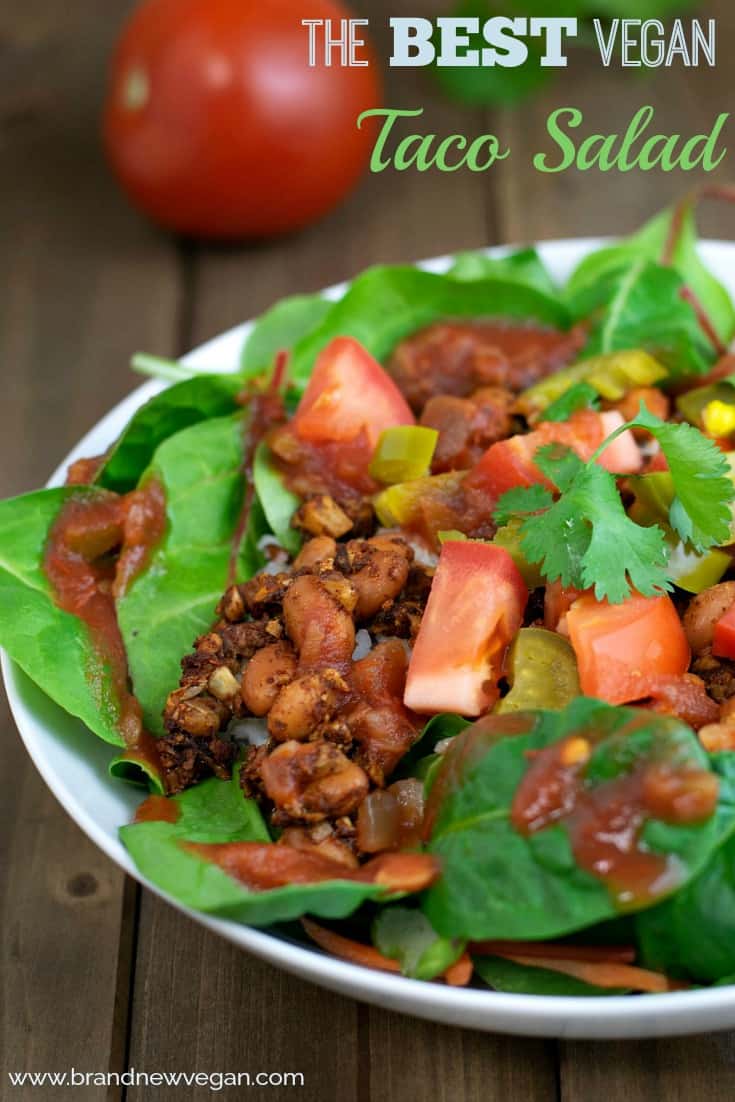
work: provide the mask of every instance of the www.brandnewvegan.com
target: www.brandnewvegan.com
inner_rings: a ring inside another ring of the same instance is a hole
[[[132,1068],[125,1072],[84,1072],[72,1067],[66,1071],[22,1072],[7,1072],[11,1087],[59,1087],[112,1086],[191,1087],[195,1086],[207,1088],[215,1092],[230,1087],[281,1087],[285,1086],[300,1087],[305,1085],[304,1073],[292,1072],[193,1072],[161,1071],[143,1072]]]

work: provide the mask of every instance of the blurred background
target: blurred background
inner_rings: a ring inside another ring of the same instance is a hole
[[[39,486],[76,440],[137,382],[127,366],[136,349],[172,357],[261,311],[285,294],[320,289],[373,263],[402,261],[494,243],[627,232],[702,179],[678,172],[537,174],[531,167],[532,153],[547,146],[545,119],[556,106],[575,105],[585,112],[584,132],[623,130],[642,103],[655,105],[657,132],[692,134],[710,129],[718,113],[732,109],[735,8],[731,0],[676,4],[668,0],[488,3],[470,0],[454,11],[670,16],[673,12],[718,20],[718,67],[642,70],[602,67],[597,49],[572,49],[568,68],[541,82],[536,67],[485,87],[456,72],[439,81],[431,69],[388,70],[388,16],[452,14],[452,0],[351,0],[354,15],[367,17],[385,82],[384,105],[426,109],[415,129],[439,134],[496,132],[513,154],[487,173],[367,173],[336,208],[298,232],[249,243],[223,243],[173,233],[154,224],[132,206],[109,167],[101,140],[101,119],[115,43],[136,4],[128,0],[4,0],[0,10],[0,351],[5,390],[0,407],[0,493],[4,496]],[[5,978],[4,1048],[24,1067],[181,1066],[181,1051],[197,1066],[242,1067],[242,1035],[250,1028],[264,1067],[295,1067],[308,1073],[303,1098],[368,1098],[353,1086],[365,1071],[368,1026],[387,1097],[401,1096],[407,1046],[418,1055],[411,1065],[411,1098],[435,1097],[436,1084],[450,1066],[456,1089],[446,1098],[488,1097],[488,1060],[498,1081],[528,1098],[556,1097],[556,1073],[543,1043],[462,1035],[383,1014],[309,988],[235,952],[128,883],[61,812],[38,778],[4,710],[1,766],[7,780],[0,808],[0,968]],[[620,1065],[637,1066],[648,1093],[620,1089],[619,1098],[668,1097],[683,1061],[704,1069],[714,1050],[679,1041],[676,1056],[651,1063],[639,1049],[616,1062],[613,1049],[576,1048],[575,1076],[587,1069],[600,1089],[578,1087],[577,1098],[614,1097]],[[719,206],[701,212],[702,231],[721,238],[735,235],[735,212]],[[164,23],[192,0],[162,0],[162,16],[145,32],[160,45],[168,38]],[[132,109],[145,102],[151,87],[136,69],[122,90]],[[343,1044],[304,1028],[303,1020],[328,1021],[340,1016]],[[195,57],[211,32],[206,20],[185,39],[182,57]],[[195,86],[179,75],[178,100],[195,118],[199,109]],[[58,953],[74,979],[74,997],[60,984]],[[242,9],[269,10],[267,0],[240,0]],[[160,151],[154,141],[144,148],[143,162],[154,163]],[[114,141],[126,146],[125,122],[117,119]],[[261,1020],[264,1006],[277,1016],[268,1031]],[[268,94],[275,103],[280,85],[272,81]],[[212,15],[219,3],[199,1]],[[227,65],[214,75],[227,84]],[[728,158],[717,177],[728,178]]]

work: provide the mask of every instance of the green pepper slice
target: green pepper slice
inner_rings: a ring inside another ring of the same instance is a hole
[[[670,548],[670,553],[667,572],[676,586],[692,594],[698,594],[719,582],[731,564],[731,556],[726,552],[715,548],[701,554],[692,550],[672,532],[667,538]]]
[[[520,630],[509,653],[507,669],[507,677],[511,685],[509,693],[499,701],[494,710],[498,714],[537,709],[561,710],[581,693],[576,659],[572,646],[565,637],[543,628],[531,627]]]
[[[648,353],[641,349],[620,351],[589,358],[557,372],[524,391],[519,397],[517,405],[521,412],[530,418],[544,411],[574,385],[583,382],[589,384],[601,398],[611,401],[618,401],[632,388],[652,386],[668,377],[667,369]]]
[[[428,427],[404,425],[392,427],[382,431],[368,470],[372,477],[383,484],[393,484],[405,482],[420,478],[428,474],[439,434],[437,430]]]
[[[528,561],[522,550],[521,531],[523,520],[519,518],[511,518],[508,524],[498,529],[492,542],[506,550],[510,555],[530,591],[545,584],[545,579],[541,573],[539,564],[533,564]]]

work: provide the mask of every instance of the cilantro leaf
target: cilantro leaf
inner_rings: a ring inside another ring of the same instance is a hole
[[[553,443],[539,448],[535,454],[534,461],[543,474],[563,493],[569,489],[577,476],[585,465],[584,461],[568,446],[557,443]]]
[[[628,428],[641,427],[651,433],[659,442],[669,465],[674,494],[668,520],[679,536],[699,551],[731,541],[731,506],[735,493],[726,459],[714,443],[691,425],[665,422],[649,412],[642,402],[638,415],[609,436],[587,462],[562,444],[549,444],[537,450],[533,461],[540,471],[559,491],[555,501],[547,488],[541,485],[514,488],[500,498],[494,517],[498,523],[506,524],[514,516],[523,518],[520,528],[521,550],[529,563],[538,565],[548,581],[560,580],[562,585],[594,590],[597,599],[619,604],[630,595],[631,588],[646,596],[662,595],[673,587],[667,572],[669,551],[664,530],[656,525],[644,527],[635,523],[627,514],[614,476],[596,462],[607,445]]]
[[[540,483],[526,487],[517,487],[509,490],[502,494],[498,501],[493,514],[493,518],[498,527],[503,527],[516,515],[533,513],[547,508],[552,504],[553,498],[551,492]]]
[[[640,427],[646,429],[657,439],[666,458],[672,477],[675,493],[669,516],[670,523],[680,537],[700,553],[714,545],[721,545],[730,541],[731,511],[730,505],[735,497],[735,488],[729,476],[729,466],[723,454],[716,444],[691,425],[665,422],[654,415],[641,403],[639,413],[627,427]]]
[[[541,564],[542,573],[550,580],[560,579],[564,586],[572,585],[582,589],[593,588],[597,599],[607,598],[611,603],[620,603],[629,595],[631,586],[644,595],[658,595],[671,588],[666,575],[667,551],[663,531],[656,526],[644,529],[627,516],[613,476],[595,463],[584,463],[575,456],[576,464],[539,454],[535,460],[551,478],[554,466],[567,484],[560,497],[546,512],[526,518],[522,527],[522,549],[529,561]],[[576,472],[568,482],[569,472],[574,465]]]

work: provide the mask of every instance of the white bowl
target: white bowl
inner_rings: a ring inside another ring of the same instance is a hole
[[[100,848],[126,872],[198,922],[259,957],[329,989],[397,1011],[458,1026],[506,1033],[574,1038],[625,1038],[693,1033],[735,1027],[735,986],[635,997],[618,996],[589,998],[516,995],[424,983],[355,966],[263,931],[220,920],[187,909],[141,877],[118,838],[117,827],[130,821],[141,794],[107,775],[107,765],[114,751],[52,702],[3,653],[2,668],[11,708],[28,752],[48,786],[72,818]],[[51,477],[49,485],[61,484],[68,462],[82,456],[99,454],[115,439],[137,407],[163,387],[157,382],[147,382],[123,401],[89,432]],[[236,370],[243,340],[250,328],[249,322],[220,336],[189,354],[184,361],[204,370],[219,371]],[[538,249],[554,277],[563,281],[585,254],[604,243],[596,239],[544,242]],[[706,241],[700,249],[704,260],[735,298],[735,244]],[[448,257],[422,263],[429,270],[442,271],[449,265]],[[335,298],[345,288],[337,287],[326,293]],[[507,249],[495,249],[490,255],[502,255]]]

